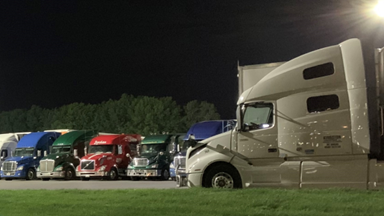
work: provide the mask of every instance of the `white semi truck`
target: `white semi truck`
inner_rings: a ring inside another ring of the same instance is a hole
[[[10,133],[0,134],[0,168],[2,165],[3,161],[4,161],[8,158],[13,156],[13,153],[19,140],[25,135],[31,133],[29,132],[18,132],[14,133]]]
[[[240,96],[237,103],[237,125],[233,130],[201,141],[194,147],[187,150],[186,168],[188,175],[188,187],[196,186],[222,188],[273,187],[288,188],[319,188],[344,187],[370,189],[382,188],[384,180],[384,165],[381,141],[384,133],[383,90],[378,87],[384,88],[383,77],[383,59],[382,49],[375,49],[376,71],[365,71],[362,47],[360,40],[350,39],[339,44],[314,51],[303,55],[284,63],[253,80],[253,85],[244,91],[239,88]],[[373,89],[366,84],[368,72],[376,78]],[[239,68],[239,77],[241,72],[245,68]]]

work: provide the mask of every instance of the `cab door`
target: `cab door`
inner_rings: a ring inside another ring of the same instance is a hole
[[[237,152],[248,160],[252,165],[251,173],[254,185],[269,183],[270,184],[280,184],[280,176],[279,167],[285,160],[279,157],[279,152],[277,139],[278,137],[275,113],[276,107],[274,102],[263,102],[255,102],[243,105],[242,109],[243,123],[241,130],[237,132],[236,144]]]

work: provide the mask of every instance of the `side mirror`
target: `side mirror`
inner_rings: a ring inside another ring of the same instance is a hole
[[[128,154],[127,152],[126,157],[128,157],[129,159],[130,155],[129,152]]]
[[[0,160],[3,161],[4,159],[3,155],[2,157],[1,155]]]
[[[41,155],[41,150],[38,150],[37,152],[37,156],[40,157]]]
[[[180,152],[180,145],[177,145],[177,152]]]
[[[51,146],[49,146],[49,153],[51,153],[53,149],[53,147]]]
[[[45,149],[44,154],[44,156],[47,156],[47,151]]]
[[[76,149],[74,149],[74,156],[77,157],[78,155],[78,150]]]
[[[85,147],[84,150],[84,155],[87,155],[87,147]]]

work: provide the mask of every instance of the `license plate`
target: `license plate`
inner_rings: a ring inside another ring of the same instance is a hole
[[[89,175],[85,175],[86,178],[89,178],[91,176]]]
[[[10,175],[9,171],[7,174],[6,172],[6,175]]]

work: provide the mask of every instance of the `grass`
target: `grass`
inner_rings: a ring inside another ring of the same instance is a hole
[[[200,216],[209,215],[231,216],[262,215],[292,215],[296,216],[305,215],[346,215],[344,216],[382,214],[384,210],[384,191],[372,191],[339,189],[317,190],[299,190],[265,189],[221,190],[198,188],[190,189],[137,189],[115,190],[0,190],[0,216],[37,215],[62,216],[81,215],[85,216],[116,215],[168,215],[196,215]]]

